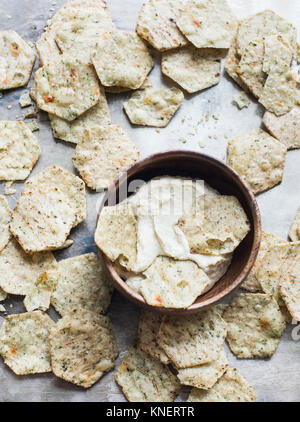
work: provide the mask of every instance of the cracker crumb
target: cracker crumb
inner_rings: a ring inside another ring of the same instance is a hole
[[[22,108],[27,107],[33,104],[32,103],[30,96],[28,92],[26,92],[22,94],[19,99],[19,103]]]
[[[204,148],[206,146],[205,142],[204,142],[200,140],[199,139],[198,144],[200,148]]]
[[[4,306],[2,305],[0,305],[0,312],[6,312],[6,310]]]
[[[240,109],[247,107],[250,105],[250,100],[247,94],[243,91],[233,97],[232,104],[239,108]]]
[[[180,136],[179,141],[185,144],[187,141],[185,138],[181,137]]]
[[[5,184],[4,191],[5,195],[14,195],[12,194],[16,193],[16,189],[12,188],[12,183],[13,185],[14,181],[7,181]]]
[[[25,112],[24,119],[32,118],[36,118],[37,116],[38,111],[37,111],[36,107],[32,106],[33,107],[30,107],[26,113]]]
[[[7,108],[8,110],[12,109],[12,105],[8,105]]]
[[[37,131],[39,130],[39,126],[37,122],[35,121],[33,121],[28,124],[28,125],[30,129],[32,132]]]

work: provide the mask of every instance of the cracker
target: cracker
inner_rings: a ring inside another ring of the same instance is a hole
[[[103,264],[99,258],[94,252],[62,260],[58,264],[57,271],[54,272],[53,277],[56,281],[56,286],[51,298],[51,303],[59,314],[63,316],[72,310],[80,307],[101,314],[105,314],[110,303],[113,289]]]
[[[253,389],[245,379],[241,373],[235,368],[229,368],[226,372],[210,390],[202,390],[194,388],[192,389],[187,402],[252,402],[256,401],[256,395]]]
[[[286,155],[286,148],[283,144],[263,130],[259,129],[255,129],[230,140],[228,144],[227,162],[234,170],[238,172],[253,192],[255,194],[265,191],[280,183],[282,179]]]
[[[163,365],[160,361],[152,357],[135,347],[131,347],[124,359],[117,369],[115,375],[115,379],[122,389],[125,396],[129,402],[173,402],[178,393],[180,388],[180,385],[176,377],[167,366]]]
[[[207,254],[218,255],[233,252],[245,237],[250,229],[250,224],[247,216],[237,198],[232,196],[218,195],[204,195],[196,204],[192,206],[188,213],[181,218],[179,222],[179,226],[185,235],[189,243],[191,253],[198,254]],[[204,210],[202,210],[204,200]]]
[[[264,294],[241,293],[236,295],[228,307],[222,315],[227,324],[228,329],[227,336],[227,340],[231,350],[238,358],[251,358],[255,357],[262,358],[268,357],[274,354],[286,325],[278,304],[272,296]]]
[[[21,194],[12,215],[12,219],[10,225],[10,230],[24,250],[28,253],[59,249],[63,246],[72,228],[75,224],[76,214],[67,201],[67,196],[57,188],[49,188],[45,191],[39,189],[27,190]]]
[[[85,130],[88,130],[90,126],[98,124],[101,125],[107,125],[111,123],[110,114],[105,94],[103,87],[100,87],[100,98],[99,102],[76,119],[71,122],[60,118],[52,114],[49,114],[50,123],[52,128],[54,137],[69,142],[77,144],[79,140],[84,134]]]
[[[278,116],[288,113],[295,105],[296,85],[297,76],[295,71],[290,69],[289,67],[286,67],[286,70],[281,72],[274,72],[269,74],[262,92],[259,98],[259,102],[268,110],[274,113]]]
[[[225,372],[229,365],[226,354],[224,349],[221,349],[221,352],[216,360],[208,363],[190,368],[180,369],[179,370],[177,375],[181,383],[181,384],[190,386],[206,390],[212,388],[217,381]]]
[[[144,42],[135,33],[124,31],[116,30],[104,34],[98,41],[97,45],[92,55],[92,61],[101,82],[104,86],[112,86],[123,87],[133,89],[138,89],[143,83],[147,75],[153,67],[154,63],[152,58]]]
[[[248,88],[244,83],[237,72],[237,68],[239,64],[240,60],[240,58],[237,52],[236,37],[235,37],[232,42],[227,54],[224,66],[225,72],[246,92],[248,92]]]
[[[194,314],[187,316],[164,316],[158,335],[158,344],[167,354],[177,368],[184,368],[191,367],[208,363],[217,359],[219,355],[225,339],[227,330],[225,322],[220,315],[212,310],[208,310],[200,313]]]
[[[3,195],[0,195],[0,228],[1,226],[0,233],[0,251],[1,251],[5,248],[9,241],[11,237],[11,234],[9,230],[9,225],[11,221],[11,211],[6,199]]]
[[[23,375],[48,372],[51,372],[49,346],[48,341],[50,330],[54,325],[54,323],[49,316],[39,311],[13,315],[6,317],[0,331],[0,351],[5,363],[9,366],[12,371],[18,375]]]
[[[242,91],[238,94],[237,94],[233,97],[232,104],[236,106],[240,110],[244,108],[247,108],[250,104],[250,100],[246,92]]]
[[[70,312],[57,322],[56,326],[52,329],[49,337],[52,371],[56,376],[76,385],[86,388],[90,387],[115,366],[115,361],[118,355],[118,352],[110,319],[106,317],[86,309],[77,309]]]
[[[36,43],[35,46],[39,56],[40,61],[43,67],[45,65],[50,65],[56,60],[60,60],[60,52],[57,45],[55,41],[55,37],[56,33],[54,24],[50,27],[47,27],[44,33],[40,37]]]
[[[31,47],[13,30],[6,31],[0,31],[0,90],[6,90],[27,85],[30,77],[35,60],[35,54]]]
[[[221,62],[222,53],[217,49],[198,49],[192,46],[190,46],[177,50],[168,52],[163,54],[161,64],[163,73],[173,80],[189,93],[193,93],[213,86],[220,82]]]
[[[165,127],[169,122],[177,110],[184,99],[183,93],[177,88],[174,87],[170,89],[164,88],[156,88],[141,90],[134,92],[128,102],[123,104],[124,109],[131,123],[137,125],[160,127]]]
[[[284,277],[280,280],[279,284],[279,288],[280,294],[287,308],[293,319],[300,322],[300,247],[297,258],[294,260],[289,268],[289,272],[288,276],[284,275]]]
[[[70,172],[54,164],[48,167],[43,171],[38,173],[25,182],[25,191],[29,190],[40,189],[45,191],[51,188],[57,188],[66,195],[67,201],[76,214],[75,225],[76,225],[86,219],[86,203],[85,184],[81,179]]]
[[[42,273],[46,272],[50,269],[54,269],[56,265],[56,260],[51,252],[45,252],[29,255],[24,252],[15,239],[11,239],[5,248],[0,252],[0,285],[3,290],[8,293],[18,295],[26,295],[30,293],[35,282]]]
[[[0,180],[6,180],[10,181],[19,180],[23,180],[27,178],[38,159],[40,155],[40,149],[38,141],[24,122],[18,121],[0,121],[0,131],[1,135],[0,140]]]
[[[180,30],[188,39],[188,40],[198,48],[219,48],[224,49],[229,48],[237,28],[237,19],[228,5],[226,0],[188,0],[182,13],[176,23]]]
[[[299,207],[296,214],[295,218],[290,230],[289,235],[289,237],[293,243],[294,242],[300,241],[300,207]]]
[[[293,51],[291,47],[283,36],[276,34],[272,34],[274,35],[267,36],[264,41],[264,48],[263,71],[266,73],[280,72],[284,71],[286,67],[290,67],[292,61],[293,55]]]
[[[146,302],[153,306],[158,306],[174,308],[185,308],[191,305],[196,299],[199,296],[209,289],[211,285],[211,281],[204,271],[199,268],[197,264],[189,260],[183,261],[176,260],[172,258],[164,256],[158,256],[147,270],[143,273],[146,277],[141,286],[140,291]]]
[[[262,288],[258,276],[258,270],[264,259],[265,254],[268,253],[269,248],[276,244],[283,244],[288,243],[278,236],[271,233],[265,232],[267,231],[262,231],[262,237],[257,257],[255,262],[249,274],[246,278],[241,285],[242,288],[253,293],[262,292]]]
[[[296,46],[297,32],[295,27],[291,23],[277,15],[277,14],[270,10],[264,10],[264,11],[256,14],[248,18],[241,21],[238,28],[237,37],[238,52],[240,57],[251,40],[258,38],[264,38],[273,34],[278,34],[284,36],[295,52]]]
[[[282,280],[286,280],[292,282],[293,278],[293,269],[300,255],[300,242],[293,243],[288,243],[271,246],[265,256],[258,270],[258,278],[264,292],[271,295],[280,303],[280,297],[279,284]]]
[[[32,102],[30,97],[29,92],[25,92],[20,96],[18,101],[21,108],[27,107],[32,105]]]
[[[34,79],[36,86],[36,101],[39,108],[47,112],[69,121],[72,121],[96,104],[100,98],[100,90],[96,74],[93,68],[87,64],[64,53],[54,62],[40,68],[36,71]]]
[[[162,319],[162,315],[155,313],[150,311],[142,310],[140,316],[137,338],[137,346],[144,352],[148,354],[154,358],[159,359],[162,363],[166,364],[170,363],[170,360],[163,350],[160,347],[157,342],[157,336],[161,323]]]
[[[44,311],[48,310],[50,305],[50,299],[55,286],[56,281],[51,275],[44,271],[38,278],[26,295],[24,301],[24,305],[27,311],[30,312],[35,310],[39,310]]]
[[[116,125],[108,125],[104,126],[94,125],[90,125],[89,128],[85,129],[79,137],[76,149],[72,159],[74,165],[87,185],[94,190],[98,190],[108,188],[111,183],[139,159],[139,153],[135,145],[127,136],[121,127]]]
[[[151,0],[151,1],[144,3],[139,13],[137,22],[136,31],[139,36],[147,41],[155,48],[160,51],[164,51],[187,45],[188,41],[181,33],[176,25],[176,21],[179,17],[185,5],[179,0]]]
[[[125,202],[112,207],[113,206],[107,206],[102,209],[98,222],[95,234],[95,241],[97,245],[106,256],[113,262],[119,258],[121,265],[130,270],[134,267],[136,260],[136,245],[137,241],[136,226],[136,218],[130,206]]]
[[[4,301],[7,297],[7,293],[3,290],[0,288],[0,302]]]
[[[281,116],[277,116],[273,113],[266,111],[263,117],[263,122],[266,127],[271,134],[281,142],[286,145],[288,150],[293,149],[300,148],[300,110],[298,107],[294,107],[291,111]]]
[[[264,48],[264,44],[263,39],[256,39],[250,41],[248,46],[244,49],[242,57],[236,70],[239,76],[243,82],[248,88],[251,93],[258,99],[261,95],[267,76],[263,71]]]

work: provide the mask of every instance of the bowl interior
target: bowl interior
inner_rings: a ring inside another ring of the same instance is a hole
[[[116,288],[129,299],[141,306],[164,313],[191,313],[196,312],[220,301],[230,294],[243,280],[248,274],[255,261],[260,242],[261,232],[260,216],[256,200],[237,173],[221,162],[212,157],[189,151],[171,151],[166,153],[156,154],[139,162],[130,168],[126,174],[120,177],[108,191],[107,198],[114,194],[116,188],[117,203],[126,198],[127,190],[123,187],[136,179],[147,181],[155,177],[167,175],[202,179],[222,194],[237,196],[244,209],[251,224],[251,230],[243,241],[234,252],[232,262],[224,276],[206,293],[201,296],[189,307],[185,309],[179,309],[154,307],[145,303],[144,299],[127,285],[118,275],[109,261],[105,259],[108,268]]]

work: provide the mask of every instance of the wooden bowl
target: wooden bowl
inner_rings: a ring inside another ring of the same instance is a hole
[[[158,307],[147,304],[142,296],[128,286],[124,280],[120,277],[109,260],[104,255],[103,257],[115,288],[128,299],[139,306],[149,310],[166,314],[189,314],[201,311],[221,301],[234,291],[248,275],[256,259],[261,239],[261,221],[258,206],[254,196],[237,173],[224,163],[210,156],[191,151],[179,150],[175,150],[156,154],[134,164],[128,171],[112,184],[108,190],[107,195],[100,208],[99,216],[103,207],[107,205],[112,196],[117,194],[117,202],[122,201],[127,195],[127,187],[130,182],[137,179],[147,181],[158,176],[168,175],[202,179],[222,194],[232,195],[238,198],[244,209],[251,224],[251,230],[235,251],[230,265],[224,276],[206,293],[198,297],[194,303],[187,308],[178,309]]]

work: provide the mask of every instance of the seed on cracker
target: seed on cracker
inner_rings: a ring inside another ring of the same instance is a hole
[[[93,190],[108,188],[110,184],[128,168],[136,162],[139,157],[139,153],[135,145],[127,136],[120,126],[112,125],[101,126],[97,125],[91,125],[85,129],[79,137],[77,146],[74,154],[72,158],[74,165],[87,185]]]
[[[162,55],[162,72],[177,83],[190,94],[210,87],[219,83],[220,79],[221,65],[221,59],[222,55],[219,49],[198,49],[192,46],[173,51],[167,52]]]
[[[0,180],[6,180],[10,181],[17,180],[23,180],[27,178],[38,159],[40,154],[40,149],[38,141],[24,122],[18,121],[0,121]]]
[[[6,31],[0,31],[0,66],[1,70],[0,77],[0,90],[12,89],[17,87],[26,86],[29,80],[35,60],[35,54],[31,47],[13,30]]]
[[[92,61],[102,85],[107,86],[112,86],[123,87],[133,89],[138,89],[143,83],[147,75],[153,67],[154,63],[152,58],[144,42],[140,39],[136,33],[124,31],[116,30],[104,34],[98,41],[97,45],[92,55]]]
[[[293,149],[300,148],[300,110],[298,107],[294,107],[291,111],[281,116],[277,116],[269,111],[266,111],[263,117],[263,122],[266,127],[271,134],[281,142],[286,145],[288,150]]]
[[[238,358],[252,358],[254,357],[263,358],[273,355],[278,345],[286,325],[284,318],[276,301],[271,295],[263,294],[242,293],[236,295],[228,307],[222,315],[227,324],[227,340],[231,350]]]
[[[259,129],[255,129],[230,140],[228,144],[228,149],[227,162],[233,169],[237,171],[246,182],[255,194],[265,191],[280,183],[282,179],[286,155],[286,148],[283,144],[263,130]]]
[[[151,88],[134,92],[128,102],[123,104],[124,109],[131,123],[136,125],[140,125],[158,127],[165,127],[169,122],[177,110],[184,99],[183,93],[177,88],[174,87],[170,89],[166,88]]]
[[[0,351],[5,363],[9,366],[12,371],[18,375],[23,375],[48,372],[51,372],[49,346],[48,342],[50,329],[55,325],[49,316],[39,311],[34,312],[12,315],[6,317],[0,330]]]
[[[68,312],[62,319],[60,319],[51,331],[49,339],[52,371],[56,376],[76,385],[86,388],[90,387],[100,379],[107,372],[113,369],[118,352],[110,318],[99,315],[95,312],[85,309],[78,309]]]
[[[188,40],[198,48],[208,48],[208,47],[225,49],[230,47],[233,38],[237,27],[237,20],[226,0],[188,0],[182,13],[176,23],[180,30],[188,39]]]
[[[155,48],[160,51],[164,51],[175,48],[187,45],[188,41],[181,33],[176,25],[176,21],[179,17],[185,5],[179,0],[153,0],[144,3],[139,13],[137,22],[136,31],[139,36],[147,41]]]
[[[180,389],[180,384],[177,378],[166,365],[162,364],[159,360],[152,357],[136,347],[131,347],[124,359],[117,369],[115,375],[115,379],[122,389],[125,396],[129,402],[172,402],[176,397]]]
[[[208,363],[217,359],[223,346],[227,331],[226,324],[219,314],[212,310],[208,310],[200,313],[187,316],[165,316],[160,327],[158,338],[158,343],[175,365],[178,368],[183,368],[192,367]]]
[[[235,368],[229,368],[225,373],[218,381],[210,390],[206,390],[194,388],[191,391],[188,400],[190,402],[252,402],[256,401],[256,395],[253,389],[245,379],[241,373]]]

